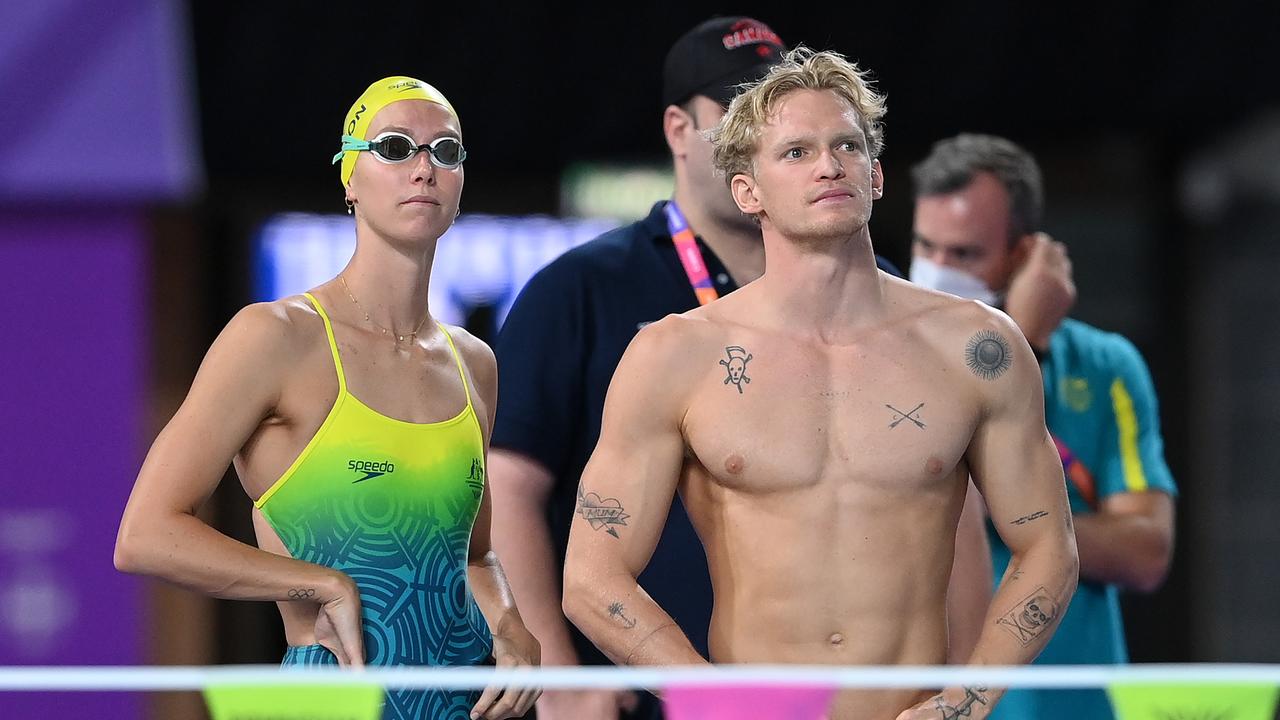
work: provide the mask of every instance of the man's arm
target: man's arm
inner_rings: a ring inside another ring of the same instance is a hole
[[[987,321],[966,342],[967,363],[985,407],[965,455],[975,484],[982,493],[995,528],[1012,553],[1009,567],[997,590],[969,664],[1014,665],[1030,663],[1046,645],[1071,599],[1078,580],[1078,559],[1060,459],[1045,426],[1040,371],[1030,347],[1016,326],[1003,314],[984,312]],[[900,715],[900,720],[934,717],[965,706],[974,718],[986,717],[1005,691],[993,688],[965,687],[949,689]]]
[[[494,448],[489,453],[488,477],[493,489],[493,546],[506,561],[508,578],[527,625],[542,645],[543,660],[545,665],[577,665],[579,660],[571,640],[567,622],[561,609],[560,580],[562,569],[557,561],[546,513],[547,505],[554,483],[553,475],[536,460],[517,452]]]
[[[488,481],[493,489],[492,498],[493,525],[491,533],[493,548],[504,560],[510,585],[528,629],[540,641],[543,666],[574,666],[580,663],[561,604],[562,599],[560,585],[563,566],[558,562],[547,515],[548,501],[555,483],[554,475],[537,460],[516,451],[493,448],[489,452]],[[550,690],[537,700],[538,717],[549,719],[598,720],[617,719],[620,702],[625,702],[617,692]]]
[[[543,662],[548,665],[576,665],[580,662],[561,606],[561,578],[563,570],[548,517],[549,504],[570,461],[573,446],[587,425],[581,411],[586,381],[585,360],[594,349],[584,338],[583,321],[587,268],[582,267],[582,257],[563,256],[535,274],[517,296],[494,346],[503,386],[501,403],[496,412],[488,469],[493,505],[492,545],[508,567],[508,578],[528,627],[541,643]],[[570,691],[552,691],[539,701],[539,714],[555,715],[543,707],[568,695]]]
[[[226,599],[320,603],[315,641],[332,650],[342,665],[363,665],[359,596],[354,581],[337,570],[260,550],[220,533],[196,517],[243,443],[277,406],[285,373],[300,353],[297,333],[283,304],[260,304],[243,309],[227,326],[209,350],[183,404],[153,443],[140,471],[123,514],[115,546],[114,565],[121,571],[157,577],[202,594]],[[306,331],[319,333],[319,319],[312,316],[317,326]]]
[[[1116,583],[1128,589],[1151,593],[1163,582],[1172,557],[1174,533],[1174,499],[1159,487],[1157,492],[1122,491],[1103,499],[1096,513],[1079,514],[1074,517],[1079,552],[1081,577],[1095,582]],[[1006,301],[1006,311],[1018,325],[1032,346],[1043,352],[1048,350],[1050,337],[1074,304],[1076,292],[1065,246],[1038,232],[1027,245],[1027,260],[1014,275]],[[1140,473],[1144,466],[1154,466],[1163,477],[1168,477],[1162,454],[1154,391],[1146,367],[1136,349],[1126,342],[1117,357],[1118,373],[1126,394],[1133,388],[1132,407],[1116,408],[1118,414],[1129,411],[1138,426],[1134,451]],[[1100,478],[1102,485],[1126,486],[1120,479]],[[1102,473],[1126,473],[1123,467],[1101,469]],[[1126,442],[1117,421],[1117,446]]]
[[[986,617],[992,596],[993,570],[990,547],[985,530],[985,512],[979,492],[970,482],[957,530],[953,566],[947,594],[948,634],[948,662],[954,664],[967,662],[975,647]]]
[[[573,464],[574,447],[591,424],[583,418],[590,379],[584,368],[587,360],[604,351],[594,333],[584,333],[584,315],[590,302],[586,277],[595,275],[594,269],[583,266],[584,256],[572,255],[559,258],[530,278],[514,302],[494,345],[503,385],[502,399],[496,414],[488,468],[493,507],[492,546],[504,560],[508,579],[529,630],[540,640],[543,665],[577,665],[580,661],[569,625],[561,609],[562,564],[557,547],[565,538],[556,536],[549,520],[551,498],[563,498],[559,483],[578,482],[577,473],[564,470]],[[547,691],[536,701],[539,720],[617,720],[620,697],[635,697],[630,691],[566,690]],[[557,511],[572,511],[571,498]]]
[[[1097,512],[1075,515],[1074,520],[1079,551],[1081,577],[1095,582],[1115,583],[1129,590],[1152,592],[1162,585],[1171,561],[1174,543],[1174,498],[1163,492],[1112,494],[1102,501]]]
[[[1078,558],[1060,458],[1045,426],[1042,383],[1039,367],[1024,337],[1007,317],[992,314],[988,327],[976,334],[995,339],[1010,360],[1007,370],[993,377],[991,371],[977,378],[978,386],[986,398],[986,410],[966,455],[975,484],[982,493],[994,527],[1011,552],[1010,564],[994,596],[979,640],[969,660],[970,664],[1016,665],[1032,662],[1047,643],[1072,598],[1078,579]],[[974,365],[984,362],[974,349],[968,350]],[[992,701],[1004,692],[993,690]]]
[[[670,616],[652,600],[636,581],[657,545],[675,493],[685,453],[681,425],[687,391],[686,347],[681,345],[680,324],[689,321],[672,317],[647,326],[635,337],[614,374],[605,405],[601,437],[583,474],[566,557],[563,606],[565,613],[605,654],[619,664],[693,664],[706,663]]]
[[[1076,515],[1076,531],[1081,554],[1081,576],[1097,582],[1114,582],[1128,589],[1149,592],[1159,587],[1168,571],[1174,544],[1174,481],[1165,461],[1154,384],[1140,353],[1129,341],[1118,336],[1108,336],[1111,343],[1105,356],[1114,379],[1108,389],[1112,414],[1109,460],[1094,470],[1100,503],[1096,513]]]
[[[1026,253],[1026,258],[1011,279],[1005,303],[1005,310],[1021,331],[1032,347],[1042,353],[1048,351],[1051,336],[1066,316],[1076,301],[1077,293],[1072,274],[1072,264],[1063,243],[1055,241],[1045,233],[1036,233],[1019,240],[1019,249]]]

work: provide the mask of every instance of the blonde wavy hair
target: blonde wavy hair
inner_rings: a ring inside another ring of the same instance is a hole
[[[874,89],[869,74],[840,54],[832,51],[815,51],[804,46],[796,46],[757,83],[748,85],[734,98],[721,122],[707,134],[713,145],[713,162],[717,170],[723,173],[728,184],[736,174],[752,174],[753,158],[763,128],[786,96],[797,90],[829,90],[848,101],[858,113],[862,129],[866,135],[870,157],[877,158],[883,150],[883,129],[881,121],[886,112],[885,97]]]

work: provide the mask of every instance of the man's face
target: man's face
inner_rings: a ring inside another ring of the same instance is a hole
[[[881,196],[882,178],[879,163],[870,157],[857,111],[848,101],[831,91],[797,90],[783,98],[761,133],[754,159],[754,176],[736,175],[733,188],[735,200],[744,211],[760,213],[762,223],[768,223],[789,239],[849,237],[865,226],[871,216],[873,200]]]
[[[734,202],[722,177],[715,172],[712,159],[713,146],[706,138],[704,133],[718,124],[725,114],[725,108],[715,101],[705,96],[696,95],[681,108],[690,121],[686,130],[683,152],[690,193],[705,209],[708,213],[722,223],[755,229],[751,220],[742,214]]]
[[[425,149],[403,162],[385,163],[370,152],[361,152],[351,178],[348,196],[356,201],[361,218],[381,236],[410,242],[438,238],[452,223],[457,214],[464,180],[464,168],[444,169],[433,164]],[[419,145],[430,143],[441,137],[461,138],[458,120],[441,105],[422,100],[404,100],[385,106],[372,120],[365,137],[372,139],[384,131],[397,131],[409,136]]]
[[[917,197],[914,215],[913,257],[921,257],[938,264],[966,272],[981,279],[991,289],[998,292],[1006,289],[1016,265],[1010,241],[1010,201],[1007,191],[992,173],[981,172],[969,184],[954,193]]]

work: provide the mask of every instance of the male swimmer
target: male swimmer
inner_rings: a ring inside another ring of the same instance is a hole
[[[970,663],[1003,665],[1029,663],[1048,640],[1077,583],[1077,559],[1060,463],[1045,426],[1039,368],[1026,342],[1008,317],[979,303],[921,289],[876,270],[867,222],[884,185],[880,162],[883,98],[869,86],[865,73],[837,54],[799,48],[733,101],[713,135],[714,157],[741,211],[759,220],[766,252],[762,278],[713,303],[651,324],[639,333],[622,360],[608,393],[600,441],[583,475],[565,570],[565,612],[610,658],[630,664],[693,664],[707,661],[636,581],[654,547],[673,497],[678,490],[707,553],[714,591],[709,660],[719,663],[940,664],[947,658],[946,597],[957,523],[971,474],[1012,554],[1009,571],[996,593]],[[839,719],[986,717],[1003,691],[970,685],[935,692],[897,689],[841,692],[830,712]]]

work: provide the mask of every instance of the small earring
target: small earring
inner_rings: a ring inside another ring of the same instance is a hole
[[[345,202],[347,210],[347,214],[351,215],[353,214],[354,202],[349,198],[345,198]]]

